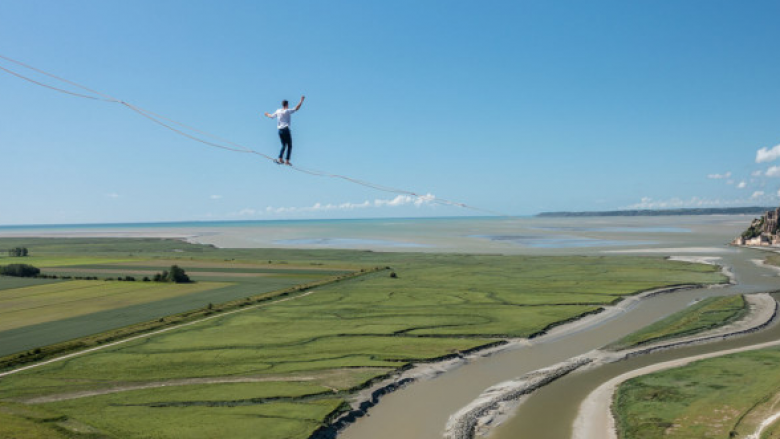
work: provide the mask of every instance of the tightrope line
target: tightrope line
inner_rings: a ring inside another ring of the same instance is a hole
[[[9,62],[67,84],[92,94],[91,95],[70,91],[41,82],[5,67],[0,66],[0,70],[31,83],[45,88],[76,97],[121,105],[149,120],[179,135],[208,146],[233,152],[253,154],[270,161],[275,161],[274,158],[256,150],[209,133],[129,103],[125,101],[74,82],[0,54],[0,58]],[[413,197],[421,201],[463,208],[490,214],[496,216],[510,216],[502,213],[428,195],[421,195],[412,191],[378,184],[343,175],[291,165],[292,169],[309,175],[343,180],[352,183],[380,191]],[[217,143],[189,133],[184,130],[193,132],[205,137],[213,139],[223,143]]]

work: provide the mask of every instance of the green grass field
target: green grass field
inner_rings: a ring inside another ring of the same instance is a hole
[[[696,362],[687,366],[640,377],[627,381],[620,386],[616,396],[615,413],[621,439],[648,438],[717,438],[746,437],[754,432],[761,421],[777,412],[780,399],[780,349],[768,349],[737,354]]]
[[[201,282],[185,284],[177,284],[146,282],[89,281],[78,280],[4,290],[0,290],[0,332],[31,325],[118,308],[216,289],[234,285],[226,282]]]
[[[105,251],[105,241],[86,240],[91,244],[84,246],[78,244],[83,240],[31,240],[45,245],[30,245],[32,256],[21,258],[1,257],[0,263],[29,263],[38,266],[44,274],[57,275],[60,279],[27,279],[0,276],[0,357],[31,350],[114,329],[222,303],[259,295],[352,272],[345,268],[302,263],[294,265],[281,261],[271,263],[267,260],[242,263],[216,258],[193,258],[209,247],[197,246],[175,241],[178,259],[159,248],[167,249],[168,240],[149,241],[147,251],[140,251],[136,240],[115,240],[114,252]],[[196,283],[184,285],[172,285],[140,281],[145,276],[150,277],[173,264],[184,267]],[[137,282],[61,280],[65,276],[96,276],[102,279],[129,276],[135,277]],[[75,242],[79,253],[61,252],[63,242]],[[93,254],[83,250],[93,246],[100,252]],[[0,240],[0,245],[12,245],[4,240]],[[133,250],[126,253],[128,246]]]
[[[714,297],[705,299],[701,301],[629,335],[605,347],[611,350],[619,350],[656,342],[667,339],[690,335],[698,333],[733,322],[741,318],[749,311],[743,296],[738,296]]]
[[[27,278],[23,278],[4,276],[0,276],[0,291],[8,289],[12,289],[40,285],[42,285],[60,282],[60,280],[49,279]]]
[[[128,257],[122,258],[107,258],[88,256],[68,255],[67,257],[49,256],[8,257],[0,257],[0,265],[19,264],[26,264],[35,266],[39,268],[67,266],[73,266],[93,264],[106,264],[128,262],[136,260]]]
[[[386,266],[390,268],[314,288],[311,294],[238,312],[6,377],[0,380],[0,413],[17,413],[8,425],[31,425],[47,429],[48,437],[212,437],[222,430],[221,437],[255,437],[260,430],[267,439],[307,438],[358,388],[373,379],[416,362],[436,359],[500,341],[507,337],[527,337],[638,292],[668,285],[723,282],[716,267],[640,257],[543,257],[370,252],[333,250],[218,250],[205,246],[151,242],[147,248],[131,240],[117,240],[113,254],[101,243],[94,243],[100,256],[119,258],[117,253],[143,254],[144,261],[191,261],[193,274],[200,269],[215,273],[207,264],[227,263],[221,273],[231,273],[230,264],[247,271],[245,264],[258,264],[258,270],[313,267],[324,271]],[[62,252],[62,243],[46,239],[37,243],[21,243],[33,252]],[[139,260],[131,263],[91,264],[82,267],[112,270],[123,264],[137,268],[156,266]],[[90,254],[90,244],[77,242],[66,248]],[[230,281],[261,282],[268,277],[237,277]],[[24,414],[26,409],[39,411],[38,418]],[[92,396],[73,398],[81,392],[95,392]],[[179,431],[172,426],[188,424]]]

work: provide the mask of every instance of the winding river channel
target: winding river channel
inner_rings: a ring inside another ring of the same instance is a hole
[[[419,381],[386,396],[363,418],[347,428],[338,437],[342,439],[441,439],[449,416],[468,404],[488,387],[601,347],[625,335],[687,306],[696,300],[705,297],[760,292],[772,292],[780,288],[780,279],[772,269],[759,266],[753,261],[765,258],[766,253],[758,250],[723,246],[744,227],[732,220],[685,220],[690,233],[661,233],[654,237],[658,244],[620,247],[619,253],[610,248],[569,248],[543,252],[547,254],[627,254],[666,256],[704,256],[719,257],[718,264],[729,267],[736,277],[737,285],[721,288],[692,289],[654,296],[641,301],[617,316],[570,333],[535,341],[485,357],[476,359],[432,379]],[[641,367],[665,361],[780,339],[780,325],[774,325],[763,331],[723,341],[659,352],[572,373],[535,392],[520,404],[512,417],[491,431],[490,439],[546,438],[557,439],[572,438],[572,426],[580,403],[598,385],[620,374]],[[665,220],[666,226],[675,226],[674,220]],[[648,224],[654,224],[653,219],[645,219]]]

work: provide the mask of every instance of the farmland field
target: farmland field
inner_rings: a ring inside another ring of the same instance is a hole
[[[59,279],[31,279],[0,276],[0,357],[163,317],[215,304],[268,293],[297,285],[351,272],[353,268],[320,266],[304,263],[298,266],[285,263],[253,260],[243,263],[207,258],[195,261],[191,256],[212,248],[165,240],[144,240],[143,247],[135,240],[30,239],[25,245],[31,249],[32,256],[21,258],[0,257],[0,264],[21,263],[34,265],[48,275],[56,275]],[[176,263],[186,270],[195,283],[176,285],[141,281],[143,277],[151,277]],[[136,278],[135,282],[103,281],[127,276]],[[17,247],[12,239],[1,239],[0,246]],[[173,249],[182,254],[181,259],[167,258]],[[97,277],[101,280],[66,280],[62,278]],[[186,247],[188,252],[181,252],[179,247]],[[85,249],[95,248],[94,254]],[[72,244],[63,247],[63,242]]]
[[[229,283],[201,282],[185,284],[175,284],[151,282],[117,282],[75,280],[71,281],[4,290],[0,291],[0,332],[21,327],[122,307],[220,288],[233,285]]]
[[[370,267],[386,267],[288,296],[289,300],[259,303],[163,333],[143,337],[97,351],[0,378],[0,415],[12,414],[13,422],[0,423],[0,429],[32,424],[52,437],[213,437],[217,425],[230,437],[256,437],[261,430],[264,438],[307,438],[349,399],[349,394],[374,379],[415,362],[427,361],[502,341],[508,337],[530,337],[564,321],[592,312],[627,295],[667,285],[715,283],[725,280],[716,267],[640,257],[543,257],[409,253],[386,253],[332,250],[219,250],[203,246],[150,242],[147,248],[131,240],[113,240],[118,253],[132,247],[135,261],[104,264],[93,262],[77,267],[110,275],[128,269],[145,270],[177,261],[200,282],[236,282],[221,289],[260,288],[255,282],[298,282]],[[35,251],[61,247],[56,240],[43,240]],[[185,252],[179,258],[165,250],[170,244]],[[89,255],[89,246],[76,243],[69,247]],[[264,276],[223,277],[231,273],[252,273]],[[99,256],[119,257],[102,249]],[[274,270],[293,269],[290,275]]]

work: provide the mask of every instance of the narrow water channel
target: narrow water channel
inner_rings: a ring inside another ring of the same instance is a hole
[[[585,397],[600,384],[614,377],[634,369],[665,361],[765,342],[780,339],[780,325],[775,325],[757,333],[715,343],[664,351],[598,367],[593,369],[573,373],[537,391],[520,406],[515,416],[499,427],[490,435],[490,439],[520,439],[524,438],[545,439],[566,439],[571,437],[573,422],[580,404]],[[758,259],[763,255],[753,250],[742,250],[737,254],[725,258],[725,263],[733,266],[738,277],[739,284],[724,290],[725,294],[745,293],[780,289],[780,280],[768,269],[755,266],[749,259]]]
[[[431,380],[419,382],[384,397],[368,416],[349,427],[338,436],[342,439],[398,439],[440,439],[449,416],[474,399],[485,389],[500,382],[515,378],[523,374],[596,349],[688,305],[698,298],[741,293],[772,291],[780,286],[780,280],[769,269],[756,266],[751,260],[764,258],[764,253],[757,250],[742,249],[717,254],[725,265],[731,266],[740,284],[727,288],[697,289],[656,296],[646,300],[619,316],[583,331],[500,353],[491,357],[476,360]],[[571,436],[571,425],[580,402],[597,385],[613,376],[634,368],[670,359],[684,357],[700,352],[708,352],[780,338],[780,325],[763,332],[719,343],[663,352],[601,367],[590,371],[570,375],[537,392],[519,407],[516,415],[494,431],[490,439],[545,438],[563,439]]]

